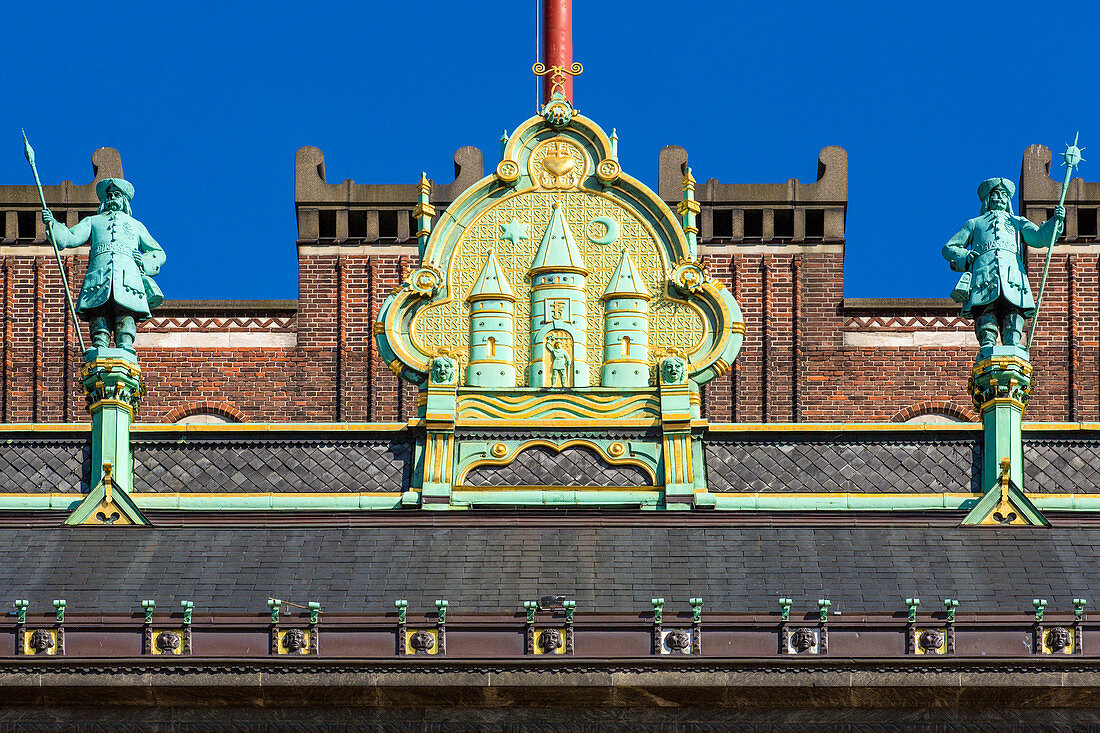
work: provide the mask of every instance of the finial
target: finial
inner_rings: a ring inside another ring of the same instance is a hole
[[[504,157],[505,151],[509,138],[508,133],[506,129],[504,129],[500,138],[500,153],[502,160]]]
[[[696,184],[696,180],[694,178],[692,174],[692,169],[689,167],[685,167],[685,174],[682,183],[685,190],[691,189],[693,190]]]
[[[611,148],[611,158],[617,160],[618,147],[618,143],[619,139],[617,135],[617,131],[616,128],[613,128],[610,136]]]
[[[552,208],[555,209],[560,209],[561,207],[561,202],[559,201],[554,201],[552,204]]]
[[[105,489],[105,500],[108,504],[112,502],[113,481],[112,476],[112,471],[113,467],[111,462],[105,462],[102,464],[103,472],[103,477],[102,481]]]

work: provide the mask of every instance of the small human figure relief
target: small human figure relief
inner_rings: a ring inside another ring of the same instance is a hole
[[[548,334],[545,352],[545,369],[550,375],[548,387],[568,388],[573,386],[572,370],[573,362],[573,340],[565,331],[552,331]]]

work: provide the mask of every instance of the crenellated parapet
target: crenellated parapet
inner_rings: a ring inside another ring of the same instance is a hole
[[[766,242],[789,243],[842,242],[845,235],[845,220],[848,196],[848,175],[847,152],[839,146],[828,146],[819,152],[817,180],[804,184],[794,177],[783,183],[724,183],[712,178],[693,186],[694,199],[698,204],[698,235],[701,243],[753,243]],[[680,201],[684,178],[688,170],[688,153],[682,146],[670,145],[662,149],[659,156],[658,191],[663,200],[674,207]]]
[[[421,225],[423,185],[412,180],[405,184],[361,184],[349,179],[339,183],[328,183],[326,176],[324,153],[316,147],[306,146],[299,149],[295,156],[295,208],[297,216],[299,245],[346,243],[403,243],[416,241]],[[477,147],[465,146],[457,150],[454,156],[455,179],[450,183],[429,185],[430,203],[439,206],[440,210],[483,175],[482,153]]]
[[[1056,166],[1052,169],[1053,152],[1045,146],[1036,144],[1028,147],[1022,159],[1019,191],[1020,213],[1039,225],[1053,216],[1053,211],[1060,199],[1063,171]],[[1087,182],[1078,176],[1070,180],[1065,199],[1066,214],[1065,231],[1059,242],[1086,244],[1100,240],[1100,227],[1098,223],[1100,208],[1100,182]]]
[[[91,155],[93,179],[85,184],[76,184],[67,180],[55,185],[42,185],[46,201],[58,222],[70,227],[75,225],[82,219],[96,213],[100,203],[96,191],[96,183],[107,178],[123,178],[123,169],[119,152],[115,148],[101,147]],[[13,245],[46,244],[46,228],[41,216],[42,208],[36,185],[0,185],[0,244]]]

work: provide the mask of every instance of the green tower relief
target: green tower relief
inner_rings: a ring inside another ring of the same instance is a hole
[[[643,280],[628,252],[624,250],[603,294],[604,310],[604,355],[601,373],[601,386],[619,388],[643,388],[648,386],[650,381],[649,327],[648,318],[650,296]]]
[[[531,282],[529,384],[534,387],[580,388],[589,386],[590,376],[587,349],[587,330],[586,277],[589,273],[562,211],[560,202],[554,201],[551,217],[529,271]]]
[[[470,342],[466,384],[473,387],[504,388],[516,386],[516,369],[514,361],[514,321],[515,295],[495,255],[495,250],[491,250],[466,300],[470,307]]]
[[[686,180],[684,212],[672,211],[655,193],[620,169],[616,141],[559,96],[502,140],[501,158],[494,172],[460,194],[430,228],[425,200],[419,237],[423,251],[420,264],[383,303],[374,328],[380,355],[397,375],[421,388],[421,404],[412,487],[401,504],[429,509],[463,509],[475,506],[577,505],[683,509],[715,506],[715,497],[708,492],[701,438],[706,423],[699,415],[699,386],[728,373],[744,339],[742,311],[727,288],[711,276],[695,254],[695,204]],[[631,486],[577,485],[572,476],[537,471],[545,485],[491,484],[492,472],[516,462],[523,473],[552,456],[581,448],[609,466],[633,466],[641,477]]]

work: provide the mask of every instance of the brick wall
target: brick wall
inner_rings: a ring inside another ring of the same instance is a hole
[[[958,306],[943,300],[846,300],[843,295],[846,158],[838,147],[822,150],[818,181],[810,184],[702,184],[696,194],[703,205],[701,255],[713,275],[729,285],[745,314],[746,341],[732,371],[704,388],[704,415],[714,422],[827,422],[904,421],[929,413],[974,420],[965,386],[975,347],[970,324],[958,318]],[[416,186],[391,186],[381,193],[355,183],[325,184],[320,150],[303,148],[296,173],[299,222],[299,296],[297,301],[168,302],[140,329],[139,346],[149,392],[139,414],[143,422],[172,422],[198,412],[257,422],[404,421],[416,414],[416,388],[398,380],[378,355],[371,328],[384,298],[417,263],[414,231],[402,226],[399,241],[323,238],[317,233],[319,213],[328,207],[345,213],[354,206],[412,209]],[[7,422],[79,422],[87,420],[78,378],[82,361],[53,256],[39,229],[34,238],[13,236],[15,212],[39,209],[33,187],[0,187],[0,207],[7,223],[0,249],[0,420]],[[1057,249],[1051,267],[1044,313],[1033,351],[1037,380],[1028,420],[1100,421],[1100,245],[1094,232],[1078,232],[1075,211],[1100,205],[1100,185],[1074,182],[1069,240]],[[1020,190],[1025,213],[1039,221],[1050,206],[1049,150],[1033,147],[1026,152]],[[480,154],[465,148],[456,155],[456,182],[438,186],[432,202],[440,212],[461,189],[480,176]],[[64,202],[73,224],[78,212],[95,210],[94,185],[47,187],[47,200]],[[661,195],[674,205],[686,154],[672,147],[661,152]],[[86,268],[86,249],[64,257],[74,292]],[[762,236],[748,236],[739,223],[750,208],[764,211]],[[101,150],[95,176],[121,175],[121,162]],[[795,207],[793,232],[775,232],[775,211]],[[732,229],[714,234],[714,211],[731,210]],[[1028,260],[1036,292],[1045,252],[1034,250]],[[821,232],[806,223],[809,209],[823,212]]]

